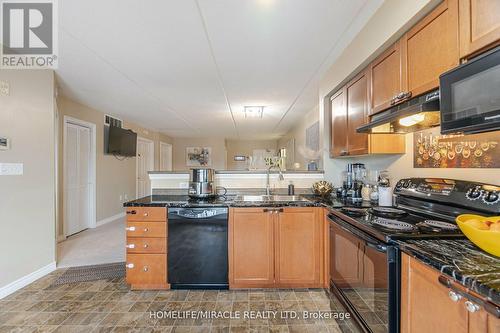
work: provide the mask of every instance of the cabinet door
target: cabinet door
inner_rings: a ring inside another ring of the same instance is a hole
[[[439,85],[439,76],[443,73],[459,64],[458,31],[458,0],[445,0],[428,15],[415,26],[406,33],[401,40],[403,56],[402,66],[406,73],[407,83],[407,87],[412,96],[416,96],[438,87]]]
[[[152,288],[150,289],[158,288],[162,289],[169,285],[167,283],[166,262],[166,258],[164,254],[127,254],[127,263],[126,282],[132,285],[132,289]]]
[[[276,239],[276,281],[280,287],[291,287],[295,286],[304,287],[321,287],[321,275],[320,271],[321,259],[321,225],[317,209],[310,207],[305,208],[284,208],[282,212],[277,215],[276,227],[275,231]]]
[[[260,287],[267,287],[274,284],[274,257],[273,216],[271,212],[267,212],[262,208],[231,208],[230,212],[229,235],[229,280],[231,288]]]
[[[360,286],[362,281],[362,271],[360,265],[360,258],[361,244],[359,240],[351,234],[343,230],[332,222],[330,222],[330,266],[330,281],[340,288],[349,288]]]
[[[460,41],[460,57],[466,57],[485,48],[489,45],[493,45],[500,41],[500,1],[496,0],[459,0]]]
[[[330,126],[331,134],[331,143],[330,152],[332,157],[335,157],[347,155],[347,111],[345,87],[344,87],[331,97],[331,128]]]
[[[448,288],[440,284],[438,280],[439,276],[439,272],[421,263],[405,254],[402,255],[401,300],[401,333],[408,333],[432,332],[449,333],[464,333],[468,331],[467,318],[467,312],[463,300],[454,303],[448,296]]]
[[[368,134],[362,133],[357,133],[356,129],[367,123],[368,107],[368,71],[365,71],[348,83],[346,87],[347,101],[347,114],[348,118],[347,125],[347,135],[348,155],[360,155],[368,153]]]
[[[369,68],[370,74],[370,84],[371,94],[369,115],[374,114],[390,107],[393,100],[400,93],[406,91],[406,87],[402,84],[407,82],[403,78],[403,74],[401,66],[401,57],[400,44],[398,41],[388,49],[370,64]]]

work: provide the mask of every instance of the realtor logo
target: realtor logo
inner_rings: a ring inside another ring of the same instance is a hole
[[[34,0],[30,1],[8,0],[0,0],[1,34],[0,33],[2,48],[0,67],[4,68],[19,69],[38,69],[57,68],[57,39],[56,22],[57,18],[56,7],[56,0]]]

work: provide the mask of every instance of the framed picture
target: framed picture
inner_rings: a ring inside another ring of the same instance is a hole
[[[191,167],[203,167],[212,165],[212,151],[211,147],[186,147],[186,166]]]

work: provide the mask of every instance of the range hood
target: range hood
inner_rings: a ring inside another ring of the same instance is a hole
[[[357,132],[362,133],[408,133],[422,130],[440,125],[440,114],[439,89],[426,94],[412,99],[408,101],[376,114],[370,117],[369,123],[357,128]]]

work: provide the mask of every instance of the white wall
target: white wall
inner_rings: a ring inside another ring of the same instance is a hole
[[[11,150],[0,151],[0,162],[18,162],[24,164],[24,174],[20,176],[0,176],[0,290],[20,278],[49,265],[55,263],[55,131],[54,92],[54,76],[52,70],[0,70],[0,80],[10,83],[10,96],[0,96],[0,136],[6,136],[12,139]]]
[[[226,154],[225,139],[221,138],[173,138],[173,171],[179,171],[188,170],[191,168],[186,165],[186,147],[212,147],[212,165],[207,167],[219,170],[226,170]]]
[[[382,170],[387,169],[394,180],[405,177],[417,176],[424,177],[428,176],[464,179],[495,184],[499,184],[499,169],[429,169],[413,168],[413,155],[412,150],[413,138],[411,134],[406,135],[407,154],[403,155],[389,156],[374,156],[355,158],[343,158],[331,159],[328,152],[330,135],[329,130],[330,117],[328,113],[329,109],[329,96],[348,79],[353,76],[386,48],[396,40],[409,28],[433,8],[440,1],[432,0],[386,0],[340,55],[322,79],[320,86],[319,103],[320,126],[321,136],[325,148],[324,159],[325,178],[339,185],[341,171],[345,170],[346,163],[365,162],[369,168]]]

